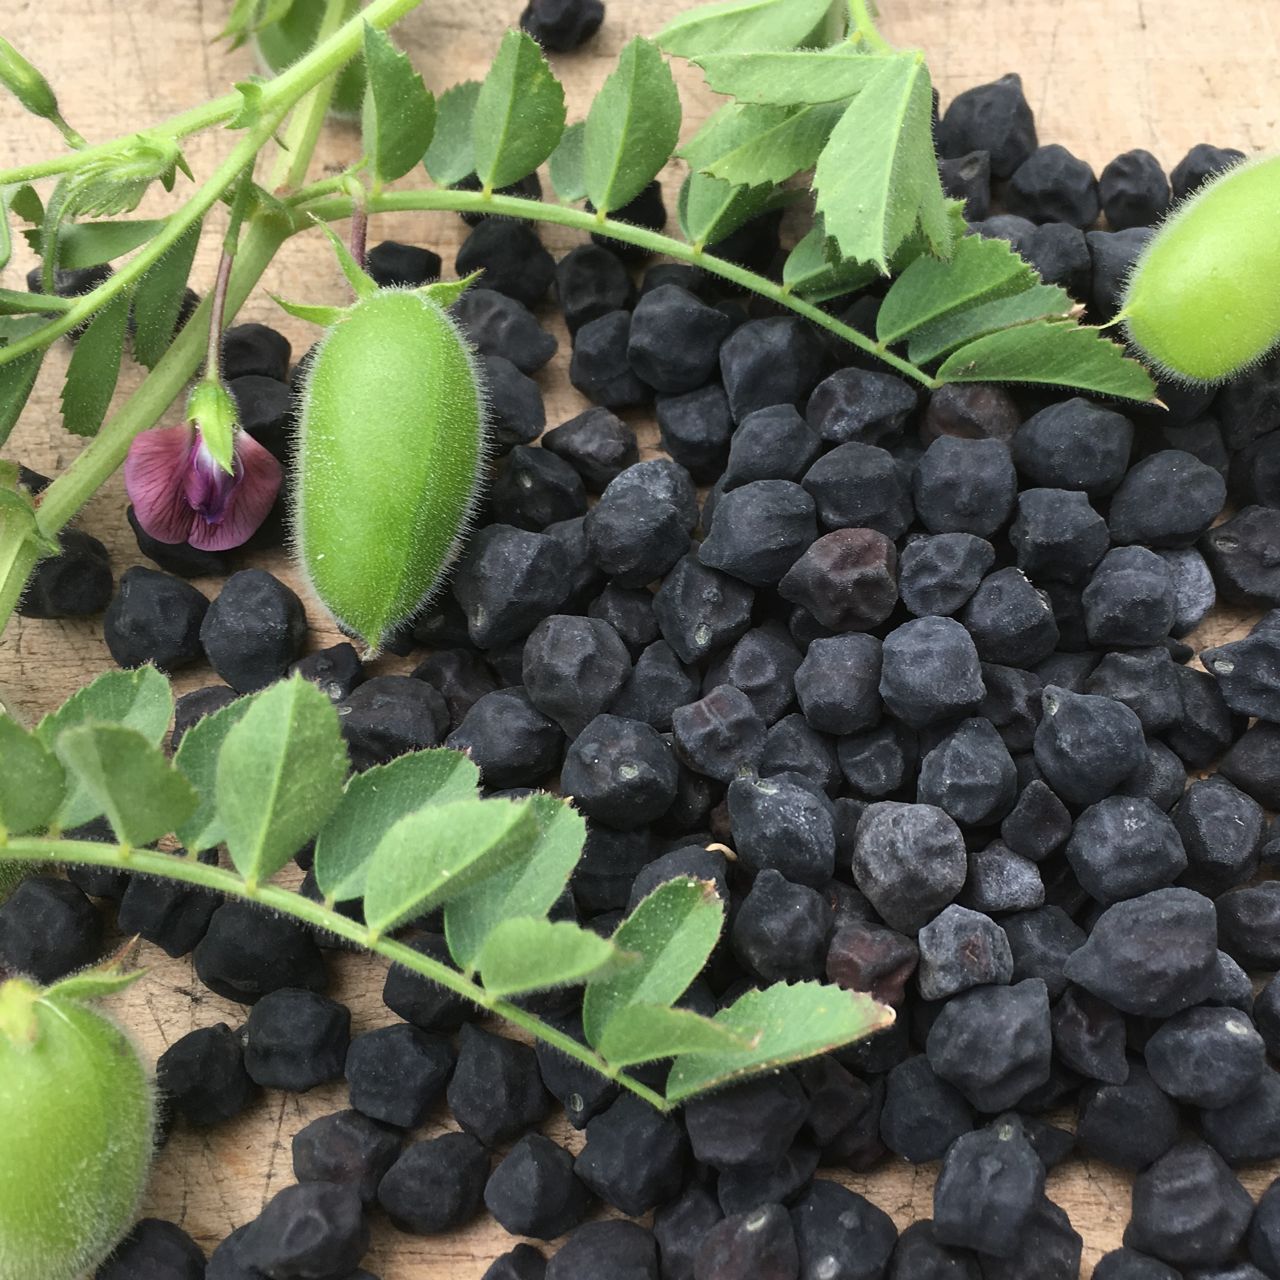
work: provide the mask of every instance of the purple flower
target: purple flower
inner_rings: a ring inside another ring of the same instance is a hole
[[[189,543],[199,550],[222,551],[242,544],[260,527],[273,506],[281,485],[282,469],[275,457],[244,431],[235,432],[231,471],[226,470],[211,452],[200,430],[190,424],[146,431],[134,439],[124,466],[125,485],[140,525],[147,534],[164,543]]]

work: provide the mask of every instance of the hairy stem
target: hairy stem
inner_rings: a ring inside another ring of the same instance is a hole
[[[671,1108],[665,1097],[603,1060],[597,1053],[518,1006],[492,996],[461,973],[403,943],[372,934],[369,929],[330,908],[273,884],[251,887],[235,873],[188,858],[107,844],[21,837],[0,845],[0,861],[85,864],[122,869],[195,885],[239,900],[250,901],[347,939],[431,981],[522,1029],[665,1111]]]
[[[893,47],[880,34],[876,27],[868,0],[849,0],[849,8],[854,38],[860,39],[878,53],[893,53]]]
[[[802,316],[876,358],[904,376],[931,390],[940,384],[928,373],[812,304],[794,296],[776,282],[664,234],[569,207],[528,199],[472,192],[435,189],[385,193],[369,197],[367,207],[369,213],[442,210],[497,214],[560,225],[592,233],[600,233],[698,267],[766,298]],[[304,197],[293,206],[301,212],[329,222],[354,216],[357,203],[345,195],[312,199],[309,193],[301,193]]]

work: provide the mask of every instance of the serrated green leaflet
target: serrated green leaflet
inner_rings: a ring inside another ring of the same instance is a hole
[[[937,376],[940,382],[1006,382],[1070,387],[1097,395],[1147,403],[1155,399],[1156,387],[1147,371],[1095,328],[1081,328],[1066,322],[1038,321],[979,338],[955,351],[939,368]]]
[[[875,268],[867,264],[840,261],[837,254],[834,260],[829,254],[831,247],[819,217],[813,227],[797,244],[788,256],[783,266],[783,283],[788,290],[813,302],[821,302],[850,292],[873,282],[878,274]]]
[[[146,272],[136,286],[133,307],[135,324],[132,342],[134,358],[148,368],[154,367],[171,343],[183,305],[187,283],[203,224],[195,223],[167,253]]]
[[[56,758],[34,734],[29,733],[8,716],[0,715],[0,823],[9,835],[21,835],[42,829],[48,825],[63,797],[66,784],[63,768]]]
[[[131,220],[115,221],[105,220],[96,222],[63,224],[58,231],[58,266],[63,269],[82,269],[107,263],[132,251],[154,238],[165,226],[164,220]],[[23,234],[34,251],[42,254],[42,229],[25,229]]]
[[[1036,320],[1067,317],[1078,307],[1073,299],[1057,285],[1037,284],[1013,296],[981,303],[914,330],[908,340],[908,355],[913,364],[926,364],[979,337]]]
[[[525,33],[513,30],[506,33],[495,59],[477,95],[472,118],[472,143],[475,171],[485,189],[503,188],[531,174],[555,149],[565,126],[564,91],[549,67],[538,43]]]
[[[703,70],[709,87],[740,102],[786,106],[836,102],[852,97],[864,89],[879,69],[878,60],[861,53],[848,43],[831,49],[744,53],[735,52],[702,56],[692,59]]]
[[[72,433],[84,437],[95,435],[108,410],[118,381],[130,304],[127,292],[119,295],[98,312],[76,343],[61,393],[61,403],[64,427]]]
[[[5,443],[21,415],[33,388],[43,360],[44,350],[35,350],[7,364],[0,366],[0,446]]]
[[[568,126],[564,131],[559,143],[549,159],[549,174],[554,189],[562,202],[571,203],[584,199],[587,194],[584,151],[585,133],[585,122],[578,122]]]
[[[403,817],[383,834],[369,863],[364,908],[366,922],[376,933],[383,933],[506,869],[523,856],[537,829],[528,802],[468,799],[426,808]]]
[[[60,708],[44,717],[34,730],[46,748],[56,751],[57,740],[64,731],[86,723],[122,724],[139,731],[150,744],[158,744],[167,732],[173,712],[173,698],[168,680],[152,666],[132,670],[107,672],[77,692]],[[88,792],[78,780],[69,779],[68,790],[58,814],[58,824],[65,829],[81,825],[100,813]]]
[[[681,119],[680,99],[670,70],[656,45],[638,36],[625,45],[615,70],[608,76],[592,104],[585,124],[584,159],[587,194],[596,211],[611,212],[633,201],[663,168],[677,144]]]
[[[566,800],[547,794],[535,794],[529,801],[537,830],[524,856],[511,866],[449,902],[445,911],[445,932],[450,952],[458,966],[465,970],[473,969],[486,939],[502,921],[518,917],[545,917],[562,893],[581,856],[586,834],[585,820]]]
[[[435,101],[405,54],[396,48],[386,34],[366,23],[364,30],[364,50],[367,81],[362,124],[362,137],[371,169],[378,183],[392,181],[407,174],[422,158],[432,139],[436,113]]]
[[[175,767],[191,782],[199,798],[198,808],[174,833],[190,852],[197,853],[220,844],[223,838],[216,802],[217,762],[223,743],[233,727],[242,719],[252,704],[252,698],[241,698],[204,717],[184,733],[174,760]]]
[[[252,884],[270,878],[315,834],[340,800],[349,765],[334,706],[322,691],[298,675],[256,695],[250,708],[228,732],[219,755],[215,785],[217,812],[222,824],[224,839],[236,870]]]
[[[96,1000],[124,991],[145,975],[146,970],[140,968],[126,973],[119,968],[114,960],[100,966],[75,973],[55,983],[45,991],[44,995],[83,1001]]]
[[[701,5],[678,16],[657,35],[657,41],[668,53],[687,58],[727,50],[742,52],[791,48],[801,42],[825,19],[831,0],[721,0],[721,2]]]
[[[799,193],[780,192],[768,187],[750,188],[738,187],[700,173],[692,173],[687,176],[678,196],[677,215],[682,231],[691,244],[700,247],[716,244],[753,218],[792,201]]]
[[[845,110],[816,165],[817,210],[823,215],[827,232],[838,244],[843,258],[876,264],[886,274],[895,251],[919,228],[932,252],[945,255],[951,248],[952,230],[938,172],[932,140],[932,97],[928,70],[919,55],[906,54],[878,59],[879,71]]]
[[[44,216],[43,202],[37,190],[30,184],[22,184],[13,191],[10,201],[10,206],[13,211],[29,223],[40,223]]]
[[[786,119],[789,114],[784,107],[756,106],[732,103],[720,108],[709,117],[695,134],[678,150],[677,155],[686,160],[691,171],[702,171],[709,167],[716,159],[748,141],[762,128],[770,128]]]
[[[679,1102],[699,1092],[780,1067],[845,1045],[892,1024],[893,1012],[866,995],[815,982],[793,984],[777,984],[761,990],[750,991],[715,1016],[713,1022],[749,1040],[751,1047],[719,1053],[702,1053],[677,1057],[667,1081],[666,1096],[670,1102]]]
[[[97,814],[104,813],[120,843],[139,847],[175,830],[194,810],[198,799],[190,784],[144,736],[128,726],[108,724],[85,724],[59,734],[55,750],[65,769],[75,777],[92,802]]]
[[[434,134],[423,159],[424,166],[431,178],[441,186],[451,186],[474,173],[476,166],[472,140],[472,121],[481,86],[478,81],[465,81],[443,92],[438,100]]]
[[[479,956],[477,967],[484,987],[493,996],[504,997],[578,983],[624,964],[625,957],[612,942],[571,922],[560,922],[524,917],[501,922],[487,938]]]
[[[315,870],[317,885],[326,898],[337,901],[355,900],[365,894],[367,866],[384,834],[401,818],[430,806],[477,796],[480,772],[464,754],[442,749],[416,752],[352,776],[337,807],[321,829],[316,841]]]
[[[596,1047],[601,1056],[616,1067],[632,1066],[682,1054],[742,1052],[750,1047],[750,1040],[731,1029],[689,1010],[657,1005],[631,1004],[610,1021]]]
[[[843,104],[825,104],[789,110],[785,118],[773,126],[753,131],[749,139],[704,167],[710,175],[737,185],[755,186],[780,183],[815,164],[844,109]]]
[[[877,317],[877,336],[881,342],[894,343],[918,328],[978,303],[1015,294],[1032,287],[1039,280],[1034,270],[1003,240],[966,236],[960,240],[950,261],[922,256],[905,268],[885,297]]]
[[[681,878],[666,882],[644,899],[616,929],[612,941],[622,950],[639,953],[639,962],[613,978],[588,984],[583,1003],[584,1032],[589,1043],[596,1045],[612,1019],[631,1004],[669,1005],[679,998],[701,971],[719,938],[725,910],[712,882]]]

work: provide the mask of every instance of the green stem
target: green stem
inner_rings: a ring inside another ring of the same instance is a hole
[[[368,928],[325,906],[271,883],[253,888],[233,872],[189,858],[107,844],[34,838],[9,839],[0,849],[0,861],[85,864],[114,868],[176,880],[266,907],[351,941],[447,989],[466,1000],[515,1025],[646,1100],[659,1110],[670,1110],[671,1104],[660,1094],[603,1060],[597,1053],[522,1008],[493,996],[461,973],[403,943],[373,934]]]
[[[368,7],[343,24],[329,41],[320,44],[276,78],[262,85],[261,109],[264,113],[286,109],[357,54],[362,49],[364,22],[383,30],[417,7],[422,0],[372,0]],[[245,107],[242,93],[235,91],[173,117],[144,132],[174,138],[185,137],[233,119]],[[137,135],[131,134],[39,163],[0,172],[0,186],[28,182],[74,170],[90,161],[114,155]]]
[[[849,0],[849,11],[854,30],[854,37],[859,38],[878,53],[894,53],[893,46],[881,36],[875,25],[867,0]]]
[[[931,390],[940,384],[926,372],[814,305],[794,296],[778,283],[666,235],[573,208],[533,200],[474,192],[434,190],[390,192],[368,198],[369,213],[419,211],[481,212],[556,224],[592,233],[600,233],[695,266],[786,307],[878,359],[906,377]],[[349,197],[334,196],[313,200],[313,193],[303,193],[293,208],[322,220],[331,221],[353,217],[356,203]]]

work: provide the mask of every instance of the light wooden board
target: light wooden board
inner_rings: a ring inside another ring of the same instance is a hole
[[[1144,145],[1169,167],[1200,140],[1252,149],[1275,147],[1279,109],[1273,86],[1280,12],[1275,0],[1227,0],[1208,11],[1194,0],[884,0],[886,34],[897,43],[925,49],[945,102],[961,89],[1014,69],[1021,73],[1044,140],[1061,142],[1100,168],[1116,152]],[[0,28],[51,76],[68,117],[95,141],[123,133],[212,96],[254,71],[249,51],[230,52],[213,41],[231,5],[222,0],[9,0]],[[159,1158],[143,1209],[180,1222],[208,1250],[292,1180],[289,1139],[306,1121],[345,1105],[343,1089],[333,1086],[302,1096],[270,1094],[240,1121],[202,1136],[179,1129]],[[96,622],[21,622],[0,639],[0,697],[34,719],[111,663]],[[523,0],[431,0],[401,26],[398,36],[434,89],[483,73],[505,26],[516,20]],[[202,989],[188,961],[172,961],[148,947],[149,976],[115,1004],[150,1059],[195,1026],[242,1022],[245,1010]],[[483,1217],[461,1233],[435,1240],[403,1236],[380,1221],[367,1265],[387,1280],[474,1280],[514,1241]],[[1103,1165],[1076,1162],[1051,1177],[1048,1188],[1086,1240],[1084,1275],[1102,1253],[1117,1246],[1128,1215],[1128,1180]],[[289,242],[241,315],[285,330],[300,353],[315,333],[278,312],[265,289],[312,302],[343,296],[330,254],[313,234]],[[651,33],[683,5],[678,0],[609,0],[606,27],[589,48],[554,60],[568,90],[571,118],[580,118],[626,38]],[[51,357],[30,406],[4,454],[49,473],[62,468],[79,447],[58,425],[57,394],[66,354]],[[933,1171],[898,1162],[869,1177],[844,1178],[892,1214],[900,1226],[930,1214]],[[364,957],[341,956],[332,961],[336,994],[349,1003],[357,1032],[391,1020],[381,1002],[382,965]],[[90,503],[82,524],[109,545],[117,572],[138,561],[118,478]],[[449,264],[466,229],[451,215],[405,215],[377,219],[373,237],[403,239],[434,247]],[[0,95],[0,166],[38,159],[53,150],[52,130],[21,115]],[[553,426],[584,406],[566,378],[567,338],[557,317],[547,319],[561,340],[561,355],[540,377]],[[330,128],[317,156],[316,172],[340,168],[354,157],[357,140],[348,128]],[[688,130],[704,118],[713,101],[691,76],[681,74]],[[195,140],[187,152],[197,175],[208,172],[227,141],[215,135]],[[202,291],[211,284],[218,237],[207,234],[198,257],[193,281]],[[1197,637],[1206,644],[1238,632],[1243,620],[1222,615]],[[317,648],[337,638],[308,601]],[[545,227],[544,240],[558,253],[577,241],[571,234]],[[281,555],[255,561],[298,585]],[[1261,1168],[1244,1175],[1256,1195],[1276,1170]],[[182,674],[180,690],[209,681],[202,669]],[[15,288],[29,261],[20,255],[4,283]],[[546,1131],[576,1147],[578,1138],[553,1120]],[[423,1134],[449,1127],[441,1113]],[[138,381],[126,373],[122,394]]]

